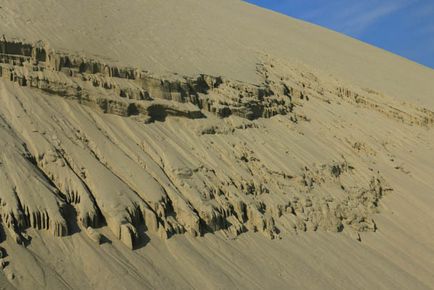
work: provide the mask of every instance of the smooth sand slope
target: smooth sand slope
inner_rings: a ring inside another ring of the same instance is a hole
[[[333,32],[237,1],[144,1],[132,0],[126,5],[116,1],[5,1],[0,7],[0,27],[4,37],[0,41],[0,170],[1,260],[0,287],[7,289],[416,289],[434,289],[434,179],[434,71],[394,55]]]

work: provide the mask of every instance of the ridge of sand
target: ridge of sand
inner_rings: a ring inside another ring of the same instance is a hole
[[[9,36],[34,42],[42,39],[48,41],[54,48],[86,53],[90,56],[99,56],[122,65],[135,66],[157,73],[175,72],[193,76],[199,73],[224,76],[233,79],[253,83],[257,81],[255,69],[258,56],[267,53],[285,61],[299,62],[324,71],[359,86],[378,90],[404,101],[410,101],[434,109],[434,71],[428,68],[335,32],[236,0],[195,0],[177,1],[131,0],[127,5],[114,1],[97,0],[91,1],[44,0],[44,5],[34,1],[5,0],[0,10],[1,32]]]

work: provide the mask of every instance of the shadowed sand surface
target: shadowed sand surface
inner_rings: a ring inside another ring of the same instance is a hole
[[[4,0],[0,9],[0,76],[0,204],[1,226],[0,288],[15,289],[434,289],[434,231],[434,70],[331,31],[235,0],[137,1],[40,1]]]

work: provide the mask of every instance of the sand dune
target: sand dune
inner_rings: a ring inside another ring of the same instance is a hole
[[[228,288],[329,289],[432,289],[434,284],[433,266],[434,256],[433,194],[434,142],[434,70],[327,30],[237,1],[131,1],[126,5],[111,1],[43,1],[45,5],[30,1],[5,1],[0,10],[1,28],[4,35],[0,43],[0,208],[2,232],[0,286],[7,289],[224,289]]]

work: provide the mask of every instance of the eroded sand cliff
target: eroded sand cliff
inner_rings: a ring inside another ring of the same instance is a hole
[[[214,55],[216,59],[208,63],[210,70],[185,70],[175,61],[174,69],[163,72],[158,66],[143,66],[143,57],[128,53],[123,57],[116,53],[117,45],[107,38],[102,57],[95,54],[94,40],[84,41],[81,46],[42,32],[37,40],[22,29],[0,39],[0,188],[2,236],[2,262],[4,287],[37,288],[219,288],[235,287],[354,288],[431,288],[434,281],[429,266],[434,257],[432,214],[434,184],[430,178],[434,164],[432,95],[426,93],[434,84],[426,82],[433,74],[430,70],[386,54],[394,62],[385,67],[375,64],[361,65],[358,71],[370,66],[386,71],[383,84],[366,70],[347,77],[339,74],[347,65],[337,65],[328,69],[328,60],[317,65],[296,56],[282,57],[280,49],[256,50],[253,55],[216,74],[219,59],[225,60],[225,54]],[[342,46],[353,44],[361,55],[373,51],[374,57],[384,53],[328,32],[332,40],[342,39]],[[2,6],[3,18],[20,5],[25,8],[22,15],[32,14],[39,9],[26,2]],[[257,18],[260,10],[234,1],[222,1],[221,8],[245,9]],[[397,66],[416,76],[397,84],[402,75],[390,69]],[[289,23],[314,31],[318,28],[284,18]],[[6,32],[21,23],[19,18],[3,25]],[[403,93],[394,94],[397,86],[412,93],[417,99]],[[342,60],[357,64],[358,58],[343,55]],[[30,18],[35,27],[45,24],[39,18]],[[199,60],[199,66],[208,64]]]

